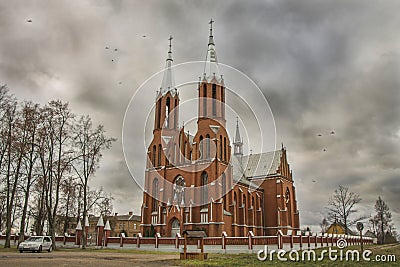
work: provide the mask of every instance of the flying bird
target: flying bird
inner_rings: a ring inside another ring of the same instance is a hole
[[[333,131],[331,131],[332,136],[334,134],[336,133]]]
[[[119,83],[120,84],[122,84],[121,80]]]
[[[32,23],[32,20],[30,19],[27,20],[28,23]]]
[[[107,47],[106,45],[105,49],[109,49],[108,45]]]
[[[321,135],[323,134],[318,134],[319,137],[323,136]]]
[[[115,47],[114,51],[118,51],[117,47],[116,49]]]
[[[317,181],[313,180],[311,181],[314,183]]]
[[[326,149],[324,147],[323,151],[326,152]]]
[[[141,37],[145,38],[148,36],[144,35]]]
[[[110,60],[113,62],[114,62],[114,59]]]

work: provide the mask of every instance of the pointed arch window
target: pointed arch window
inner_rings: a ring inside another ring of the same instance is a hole
[[[206,158],[209,159],[210,157],[210,136],[208,133],[206,136]]]
[[[161,166],[161,160],[162,146],[163,145],[159,144],[158,149],[158,165],[156,166]]]
[[[153,145],[152,160],[152,166],[150,167],[155,167],[156,165],[156,158],[157,154],[156,149],[156,145]]]
[[[157,211],[158,205],[159,188],[159,183],[157,178],[156,177],[153,181],[152,191],[153,203],[152,207],[152,211]]]
[[[213,116],[216,116],[216,84],[212,84],[212,112]]]
[[[174,113],[174,119],[173,117],[174,121],[174,128],[177,128],[178,121],[177,123],[178,115],[178,107],[177,109],[178,104],[178,100],[176,99],[175,98]]]
[[[227,146],[226,148],[227,144],[226,137],[224,137],[224,161],[227,161]]]
[[[161,112],[161,98],[160,98],[157,103],[157,109],[156,124],[158,129],[160,128]]]
[[[222,135],[220,135],[220,139],[219,140],[220,146],[219,151],[220,149],[219,153],[220,151],[220,156],[219,157],[222,162],[222,152],[223,154],[222,145],[223,142]]]
[[[199,154],[200,152],[199,158],[202,159],[203,157],[203,137],[204,136],[200,135],[199,142],[200,147],[199,150]]]
[[[225,111],[224,104],[225,99],[224,99],[225,97],[224,88],[225,87],[221,86],[221,109],[222,117],[226,116],[225,115]]]
[[[203,84],[203,117],[206,117],[207,115],[207,88],[206,84]]]
[[[174,192],[174,196],[173,199],[174,203],[180,205],[185,203],[185,189],[186,185],[185,180],[182,176],[179,175],[175,180],[173,188]]]
[[[170,97],[167,97],[166,102],[165,118],[165,122],[166,128],[169,128],[170,124],[169,119],[170,119],[169,117],[171,104]]]
[[[227,194],[226,189],[226,176],[224,172],[222,175],[222,190],[223,200],[224,206],[224,210],[227,210],[227,205],[226,192]]]
[[[186,153],[187,141],[184,142],[183,153],[183,161],[185,164],[187,157]]]
[[[205,206],[207,205],[208,201],[208,176],[207,172],[204,171],[201,176],[201,189],[202,193],[201,198],[201,203]]]

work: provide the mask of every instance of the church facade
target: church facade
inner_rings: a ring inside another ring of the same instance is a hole
[[[243,155],[243,144],[238,123],[236,127],[235,139],[231,141],[226,130],[226,124],[236,122],[227,122],[225,118],[225,87],[223,78],[219,74],[211,20],[209,41],[204,73],[198,84],[198,106],[197,131],[194,136],[185,131],[184,126],[179,126],[179,91],[175,88],[172,67],[171,39],[162,84],[156,98],[153,137],[148,149],[145,176],[145,186],[143,195],[141,231],[143,236],[150,236],[159,233],[163,236],[173,236],[186,230],[205,230],[208,236],[221,236],[222,232],[226,232],[228,236],[247,236],[250,230],[256,235],[275,235],[279,229],[285,234],[288,230],[299,230],[299,214],[297,206],[295,189],[291,170],[287,161],[286,151],[284,147],[276,151],[257,154]]]

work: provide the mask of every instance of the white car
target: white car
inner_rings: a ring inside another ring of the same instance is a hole
[[[46,250],[49,252],[53,251],[52,250],[52,242],[50,237],[48,236],[31,236],[26,240],[20,243],[18,247],[18,248],[21,254],[23,251],[27,251],[42,252],[40,251]]]

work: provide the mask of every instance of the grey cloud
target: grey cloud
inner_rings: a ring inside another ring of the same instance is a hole
[[[81,1],[72,3],[65,1],[17,1],[0,3],[0,44],[0,83],[6,83],[18,97],[43,102],[56,97],[69,102],[77,114],[90,114],[96,123],[104,124],[110,134],[120,139],[124,112],[130,98],[142,82],[164,66],[167,49],[167,37],[174,35],[173,48],[175,63],[204,59],[208,37],[208,22],[211,17],[215,20],[214,34],[219,61],[237,68],[247,74],[259,85],[270,104],[275,117],[278,135],[277,140],[287,145],[289,160],[294,172],[302,224],[317,227],[324,214],[327,201],[337,184],[345,184],[364,198],[360,211],[370,209],[380,194],[393,210],[396,224],[400,224],[399,193],[400,109],[398,35],[400,22],[398,1],[383,1],[379,3],[362,1],[293,1],[216,2],[208,1]],[[125,212],[133,207],[139,213],[142,194],[132,180],[124,164],[121,139],[104,156],[101,167],[92,182],[93,186],[102,186],[116,195],[116,211]],[[143,162],[145,154],[136,153],[133,162]],[[144,100],[152,102],[157,88],[153,89]],[[118,52],[105,50],[105,46],[118,48]],[[138,127],[132,132],[133,136],[144,130]],[[144,111],[138,111],[137,116],[145,116]],[[30,24],[25,22],[29,17],[34,21]],[[336,135],[329,135],[332,129]]]

